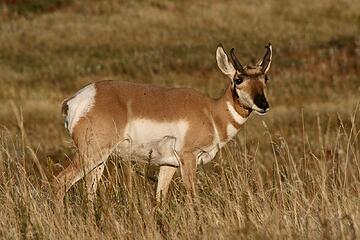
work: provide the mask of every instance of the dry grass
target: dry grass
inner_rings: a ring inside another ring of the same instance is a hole
[[[37,5],[18,0],[16,5],[0,5],[0,206],[0,239],[30,238],[35,239],[177,238],[232,239],[244,238],[261,239],[271,238],[350,239],[360,238],[360,142],[359,97],[360,18],[358,1],[266,1],[220,2],[208,0],[195,3],[191,1],[165,1],[149,0],[125,2],[71,1],[60,0],[54,1],[40,0]],[[255,61],[264,51],[263,47],[269,40],[273,43],[275,52],[268,95],[272,109],[266,117],[253,116],[233,142],[220,152],[216,160],[199,168],[197,185],[199,197],[193,206],[184,202],[184,189],[179,176],[175,179],[170,192],[170,200],[162,209],[155,207],[154,196],[155,181],[143,176],[153,174],[156,170],[143,165],[135,165],[134,194],[128,195],[122,183],[121,164],[115,159],[109,159],[108,170],[99,189],[94,216],[87,207],[83,183],[77,184],[67,196],[65,213],[54,213],[46,181],[70,161],[72,143],[64,130],[59,108],[62,100],[90,81],[109,78],[195,88],[217,97],[226,83],[216,66],[213,52],[220,41],[228,48],[235,46],[244,62]]]

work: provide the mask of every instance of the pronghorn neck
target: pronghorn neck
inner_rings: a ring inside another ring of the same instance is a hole
[[[247,120],[251,112],[240,105],[240,103],[237,98],[233,94],[232,88],[230,84],[226,89],[222,97],[216,100],[217,108],[214,114],[215,116],[215,123],[217,126],[221,126],[226,129],[226,139],[223,140],[229,140],[234,137],[240,128]]]

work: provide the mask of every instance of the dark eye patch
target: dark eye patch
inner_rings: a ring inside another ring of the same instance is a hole
[[[243,79],[241,78],[236,78],[235,80],[234,78],[234,83],[237,85],[241,84],[243,81]]]

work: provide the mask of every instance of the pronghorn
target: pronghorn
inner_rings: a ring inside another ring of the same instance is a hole
[[[79,180],[85,176],[89,182],[88,189],[89,200],[93,200],[97,185],[102,175],[107,158],[115,152],[120,155],[134,154],[138,160],[145,160],[152,164],[160,165],[156,194],[157,202],[165,198],[171,180],[178,167],[187,192],[191,196],[195,196],[195,177],[197,164],[204,164],[212,160],[220,148],[234,137],[253,111],[261,115],[267,113],[269,108],[264,92],[268,78],[266,74],[270,68],[272,56],[272,48],[270,43],[266,48],[266,52],[263,58],[255,65],[242,66],[235,54],[234,48],[230,50],[231,63],[221,44],[217,47],[216,54],[217,65],[224,74],[231,80],[222,96],[217,99],[212,99],[193,89],[183,88],[169,88],[152,85],[109,80],[91,83],[63,102],[62,111],[65,117],[65,126],[69,132],[77,149],[76,153],[70,165],[58,175],[54,184],[54,192],[57,201],[62,200],[67,190]]]

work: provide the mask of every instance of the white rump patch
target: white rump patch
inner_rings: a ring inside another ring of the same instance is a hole
[[[71,135],[72,133],[74,128],[80,119],[86,115],[94,105],[96,92],[95,83],[88,85],[80,90],[67,102],[68,108],[67,116],[66,117],[65,121],[67,124],[67,128],[69,131]]]
[[[246,122],[247,118],[248,117],[242,117],[235,109],[230,102],[227,102],[227,106],[229,111],[231,115],[235,121],[236,122],[241,125],[242,125]]]

